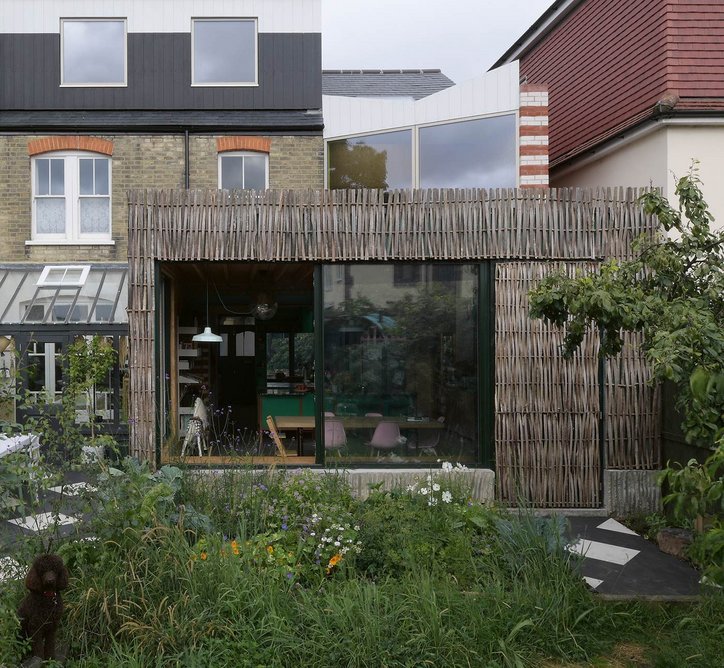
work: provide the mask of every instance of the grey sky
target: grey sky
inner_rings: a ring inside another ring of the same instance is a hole
[[[421,0],[322,0],[323,35],[323,66],[328,69],[374,69],[439,68],[457,83],[484,73],[551,4],[553,0],[449,0],[443,3]]]

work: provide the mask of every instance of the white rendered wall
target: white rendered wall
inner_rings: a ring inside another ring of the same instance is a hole
[[[387,99],[323,96],[323,112],[325,124],[324,137],[330,139],[358,134],[373,133],[400,128],[496,114],[518,112],[520,96],[518,61],[502,67],[419,100],[403,99]]]
[[[290,33],[321,33],[321,0],[0,0],[0,33],[59,33],[60,18],[92,18],[96,17],[115,18],[128,18],[128,32],[191,32],[191,18],[220,17],[259,18],[259,32]]]
[[[670,124],[661,126],[653,132],[636,141],[622,145],[619,149],[606,153],[599,159],[566,171],[561,175],[551,174],[551,187],[607,187],[620,186],[643,187],[651,185],[662,188],[668,199],[675,205],[675,180],[687,173],[693,159],[699,160],[699,175],[702,181],[703,194],[715,219],[715,228],[724,229],[724,188],[720,187],[724,168],[724,126]]]

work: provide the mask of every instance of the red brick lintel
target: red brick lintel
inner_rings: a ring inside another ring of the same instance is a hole
[[[43,153],[64,150],[78,150],[99,153],[111,156],[113,153],[113,142],[108,140],[95,137],[83,136],[54,136],[31,140],[28,143],[28,155],[32,156]]]
[[[238,151],[250,151],[266,153],[270,153],[271,141],[269,138],[254,136],[223,136],[217,138],[217,152]]]

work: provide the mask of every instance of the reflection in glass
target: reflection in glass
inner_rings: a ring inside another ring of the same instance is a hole
[[[448,187],[453,188],[479,188],[516,187],[516,124],[514,114],[419,128],[420,188]]]
[[[256,79],[256,22],[251,20],[227,19],[218,20],[194,20],[193,25],[193,84],[235,84],[254,83]]]
[[[368,414],[375,413],[398,423],[403,437],[398,445],[382,455],[384,460],[421,463],[444,459],[471,463],[477,461],[478,430],[477,371],[477,265],[421,264],[418,272],[410,272],[408,282],[393,284],[395,267],[391,265],[350,265],[340,289],[324,292],[324,409],[343,419],[349,437],[347,457],[358,462],[369,460],[371,449],[364,444],[369,441],[374,421],[381,418],[364,418]],[[324,272],[334,271],[334,267],[326,266]]]
[[[221,157],[221,189],[243,189],[262,190],[266,189],[266,171],[267,157],[263,155],[233,155]]]
[[[67,20],[62,21],[63,33],[62,37],[63,49],[63,84],[125,84],[125,67],[126,47],[125,24],[123,20]]]
[[[393,189],[410,188],[412,184],[412,136],[410,130],[400,131],[328,142],[329,189],[373,188],[378,189]]]

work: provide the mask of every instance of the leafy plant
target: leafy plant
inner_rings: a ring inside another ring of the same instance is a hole
[[[676,189],[680,207],[676,211],[659,192],[648,192],[641,197],[646,212],[657,216],[665,229],[678,235],[671,238],[661,235],[639,239],[635,244],[636,258],[627,262],[609,261],[603,264],[598,274],[571,278],[558,274],[546,278],[530,293],[531,317],[545,319],[565,329],[564,352],[568,357],[578,348],[587,329],[595,326],[601,333],[601,355],[615,355],[622,349],[622,331],[642,332],[647,358],[657,380],[671,380],[677,384],[679,405],[685,413],[684,429],[689,442],[711,448],[724,437],[724,330],[720,327],[724,319],[724,233],[710,230],[711,216],[700,190],[696,171],[693,167],[690,173],[678,181]]]

